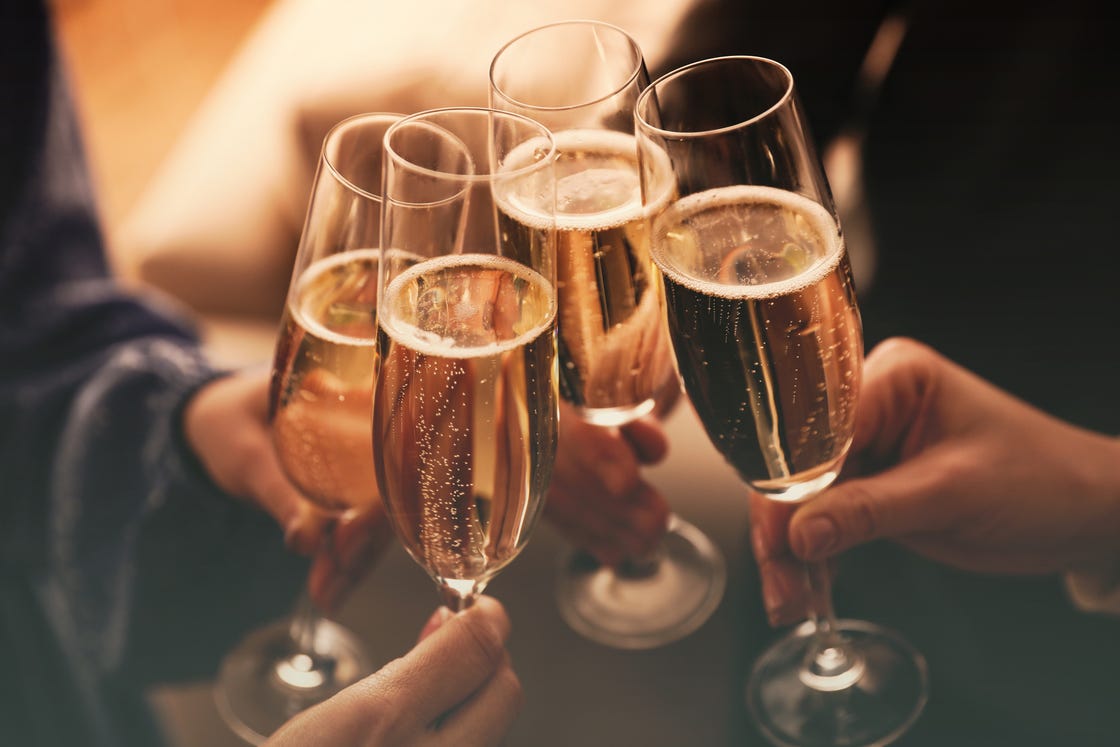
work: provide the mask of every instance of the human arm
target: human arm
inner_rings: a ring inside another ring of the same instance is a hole
[[[795,559],[823,560],[853,546],[876,539],[891,539],[931,559],[968,571],[1005,574],[1070,574],[1074,578],[1120,580],[1120,440],[1076,427],[1032,407],[914,341],[895,338],[876,347],[867,358],[855,439],[842,481],[815,500],[794,509],[769,504],[756,496],[752,501],[755,551],[762,569],[764,597],[776,623],[797,619],[800,606]]]
[[[510,632],[510,623],[502,606],[491,597],[483,596],[464,612],[453,615],[444,608],[436,611],[423,630],[418,643],[410,652],[326,701],[293,718],[266,742],[267,747],[321,744],[333,747],[361,746],[366,747],[437,747],[441,745],[469,747],[499,744],[521,706],[522,689],[504,646]]]
[[[275,522],[248,501],[231,500],[200,467],[181,427],[184,404],[223,375],[210,366],[185,314],[164,300],[120,287],[109,270],[77,127],[43,8],[36,2],[6,7],[21,23],[9,27],[2,57],[22,63],[1,66],[0,79],[20,78],[25,95],[11,100],[11,115],[0,128],[6,167],[0,174],[0,458],[0,519],[5,577],[20,594],[4,594],[5,622],[18,617],[23,634],[13,633],[22,658],[15,669],[29,721],[50,730],[57,722],[90,745],[151,744],[145,736],[144,685],[155,681],[212,676],[219,658],[249,628],[288,610],[307,563],[287,550]]]
[[[183,412],[183,428],[188,444],[211,479],[223,491],[261,509],[277,521],[290,551],[314,557],[308,583],[312,599],[321,609],[332,613],[389,543],[391,536],[386,515],[379,501],[332,519],[303,498],[286,476],[274,448],[268,415],[269,372],[263,369],[241,371],[207,383],[190,398]],[[328,529],[332,533],[330,553],[315,553]]]

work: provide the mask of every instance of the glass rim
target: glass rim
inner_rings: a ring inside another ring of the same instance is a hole
[[[344,175],[337,165],[331,160],[330,147],[342,134],[358,125],[373,121],[392,121],[385,133],[407,115],[394,112],[375,111],[355,114],[341,119],[332,126],[324,137],[321,153],[321,161],[330,172],[336,180],[352,191],[375,202],[381,202],[382,194],[374,193],[353,183],[351,179]]]
[[[547,167],[558,159],[558,151],[552,131],[536,120],[514,112],[478,106],[451,106],[420,111],[403,117],[389,127],[385,134],[384,143],[385,157],[416,173],[443,179],[454,180],[470,184],[490,182],[497,179],[518,178]],[[397,130],[418,122],[425,122],[439,127],[431,118],[446,114],[466,114],[505,118],[518,121],[534,129],[548,146],[548,150],[539,158],[526,165],[497,173],[488,170],[484,173],[455,173],[422,166],[403,156],[392,147],[392,136]]]
[[[645,64],[643,51],[635,38],[622,27],[609,22],[592,19],[568,19],[540,25],[523,32],[504,43],[491,60],[488,71],[488,79],[490,90],[507,102],[527,110],[546,112],[558,112],[571,111],[595,105],[608,100],[622,92],[640,77]],[[625,80],[608,93],[596,98],[574,104],[551,106],[532,104],[511,96],[494,82],[495,69],[500,59],[506,51],[529,36],[563,26],[576,26],[597,27],[609,30],[619,35],[626,40],[635,54],[635,64]]]
[[[634,109],[634,117],[641,129],[668,139],[677,139],[681,140],[704,137],[733,131],[757,123],[787,105],[794,95],[794,81],[792,73],[785,65],[771,58],[753,55],[728,55],[704,59],[681,66],[660,76],[642,91],[637,98]],[[649,98],[655,94],[659,86],[686,75],[699,68],[734,62],[747,61],[763,64],[778,70],[786,77],[786,88],[771,106],[755,115],[731,124],[721,127],[702,130],[670,130],[655,125],[646,120],[641,114],[648,104]]]

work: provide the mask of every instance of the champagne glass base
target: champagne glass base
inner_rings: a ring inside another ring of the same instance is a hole
[[[848,674],[830,679],[809,674],[805,667],[815,627],[811,622],[804,623],[767,650],[754,666],[747,688],[747,704],[762,732],[773,744],[784,747],[876,747],[889,744],[902,735],[920,715],[928,698],[928,674],[924,658],[902,638],[892,631],[866,622],[851,620],[838,620],[836,630],[846,640],[859,663]]]
[[[317,654],[315,658],[298,653],[291,637],[290,620],[281,620],[251,633],[223,660],[214,691],[215,702],[222,718],[240,738],[251,744],[259,745],[294,715],[324,700],[373,671],[372,666],[359,640],[345,628],[329,620],[317,620],[314,647]]]
[[[726,566],[719,549],[696,527],[675,516],[663,541],[658,559],[646,567],[625,572],[601,565],[586,553],[575,551],[563,559],[558,572],[557,599],[561,615],[571,628],[592,641],[622,649],[649,649],[679,640],[699,628],[720,604],[726,584]]]

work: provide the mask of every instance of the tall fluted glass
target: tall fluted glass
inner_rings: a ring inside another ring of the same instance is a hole
[[[498,573],[521,552],[540,516],[555,457],[558,411],[556,316],[555,149],[550,133],[539,123],[518,115],[481,108],[450,108],[423,112],[400,120],[386,135],[378,339],[381,364],[373,404],[373,436],[377,478],[391,524],[409,554],[433,578],[443,603],[455,612],[468,607]]]
[[[702,61],[667,74],[646,89],[635,107],[643,189],[647,199],[671,191],[675,198],[660,207],[652,223],[651,251],[662,277],[667,318],[680,375],[710,439],[749,487],[772,500],[793,503],[808,501],[836,480],[852,442],[863,360],[862,327],[844,238],[826,179],[810,139],[789,70],[775,61],[754,57],[729,57]],[[901,735],[921,712],[928,694],[924,659],[897,634],[866,622],[835,619],[831,603],[829,571],[821,564],[806,568],[811,618],[766,651],[753,668],[747,687],[747,701],[763,732],[777,745],[847,747],[887,744]]]
[[[376,297],[380,250],[380,183],[383,136],[400,114],[371,113],[354,116],[335,125],[325,137],[294,266],[273,362],[270,398],[270,418],[274,444],[281,466],[306,499],[336,517],[348,510],[367,510],[379,500],[373,468],[370,428],[370,412],[376,363]],[[327,698],[373,670],[360,641],[345,628],[325,618],[304,591],[292,618],[253,632],[225,657],[214,691],[220,713],[233,730],[250,743],[259,744],[293,715]],[[331,553],[331,532],[327,530],[318,552]]]
[[[641,202],[632,114],[636,99],[649,80],[642,52],[635,40],[622,29],[599,21],[575,20],[541,26],[512,39],[496,55],[490,67],[490,102],[493,107],[520,113],[544,123],[555,135],[559,158],[557,225],[559,237],[558,268],[561,393],[581,418],[603,427],[617,427],[653,412],[660,399],[673,397],[679,388],[660,305],[660,290],[649,254],[647,213]],[[583,551],[570,552],[558,569],[557,600],[564,618],[577,631],[595,641],[622,648],[651,648],[679,639],[704,623],[722,600],[726,575],[721,553],[700,530],[675,514],[654,557],[634,558],[616,568],[600,565]]]

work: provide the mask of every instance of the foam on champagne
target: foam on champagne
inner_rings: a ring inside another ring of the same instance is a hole
[[[503,352],[514,350],[537,338],[555,317],[555,299],[547,281],[537,273],[516,262],[502,256],[483,254],[463,254],[446,256],[417,263],[394,279],[388,286],[380,325],[386,334],[399,343],[422,354],[453,358],[472,358],[496,355]],[[465,344],[455,338],[436,334],[406,320],[406,316],[412,313],[404,310],[416,306],[415,289],[421,277],[438,274],[456,268],[493,270],[508,274],[532,286],[534,295],[548,300],[547,313],[532,319],[536,324],[509,339],[490,341],[480,345]]]
[[[359,336],[345,334],[325,322],[323,310],[316,307],[327,294],[323,276],[337,270],[342,270],[346,277],[350,277],[354,271],[346,272],[346,266],[368,261],[374,268],[380,259],[380,251],[376,249],[360,249],[332,255],[316,262],[298,278],[296,288],[289,301],[289,309],[294,321],[315,337],[331,343],[354,346],[374,346],[376,342],[375,334]],[[376,283],[376,272],[371,279]]]
[[[652,245],[655,260],[661,268],[674,347],[685,388],[713,444],[753,488],[774,499],[791,502],[809,499],[836,478],[853,433],[862,345],[859,317],[842,240],[833,216],[819,204],[799,195],[767,187],[739,186],[711,189],[682,199],[655,220]]]
[[[543,196],[526,194],[517,190],[520,183],[502,191],[498,198],[503,211],[511,218],[532,228],[547,229],[554,225],[561,231],[601,231],[621,226],[659,211],[669,200],[668,184],[643,208],[635,138],[631,134],[606,130],[574,129],[555,133],[554,138],[559,157],[556,167],[556,203],[554,217],[542,209]],[[502,170],[521,169],[540,151],[535,143],[528,142],[511,151]]]
[[[659,313],[660,288],[655,281],[649,253],[649,216],[661,210],[668,201],[673,184],[667,178],[657,182],[663,189],[647,189],[644,204],[636,138],[631,134],[601,130],[576,129],[557,132],[554,137],[559,155],[556,165],[556,210],[541,210],[549,205],[544,185],[511,184],[499,198],[505,229],[511,236],[531,226],[545,227],[551,213],[555,213],[562,394],[585,419],[604,425],[620,425],[650,412],[661,389],[673,384],[671,354]],[[513,167],[527,159],[531,151],[516,149],[506,163]],[[656,173],[671,173],[666,167]]]
[[[652,242],[651,253],[660,270],[676,282],[699,293],[730,299],[766,299],[792,294],[818,283],[834,271],[843,256],[844,246],[833,216],[820,204],[804,196],[784,190],[762,186],[742,185],[714,189],[693,194],[679,200],[656,221],[655,234],[658,239]],[[710,236],[719,232],[709,227],[695,227],[692,223],[702,219],[705,213],[739,205],[746,206],[769,205],[784,210],[795,220],[803,220],[808,223],[799,233],[807,239],[807,243],[786,246],[786,251],[798,253],[786,277],[760,282],[743,282],[741,276],[729,277],[726,263],[722,263],[719,272],[712,272],[712,268],[684,268],[674,255],[673,246],[685,241],[697,241],[702,234],[705,242],[711,242]]]

